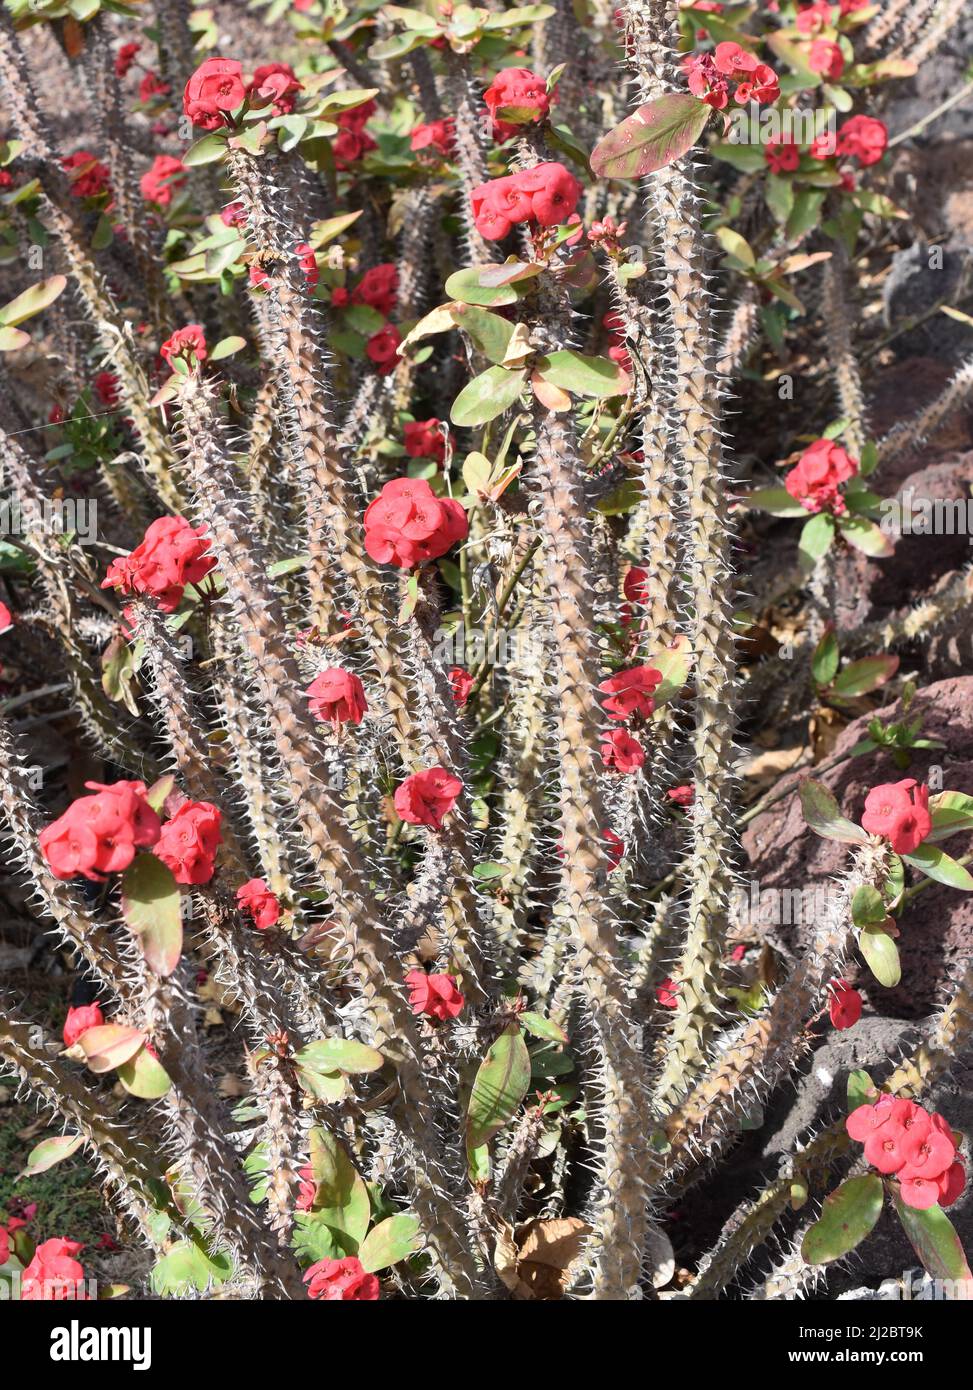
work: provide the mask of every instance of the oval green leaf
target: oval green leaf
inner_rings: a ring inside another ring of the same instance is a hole
[[[596,176],[615,179],[636,179],[664,167],[685,153],[696,143],[711,114],[711,108],[690,94],[670,93],[640,107],[599,141],[591,155],[591,167]]]
[[[468,1148],[475,1149],[484,1144],[513,1117],[526,1095],[531,1075],[531,1059],[520,1029],[516,1023],[509,1023],[488,1051],[477,1073],[471,1094],[467,1119]]]
[[[805,1235],[801,1249],[802,1255],[806,1263],[815,1265],[828,1263],[845,1255],[855,1248],[873,1229],[882,1211],[884,1192],[882,1180],[878,1174],[871,1173],[865,1176],[849,1179],[824,1200],[821,1216]]]
[[[467,384],[453,403],[450,417],[452,422],[458,426],[470,427],[484,424],[495,418],[516,403],[521,393],[526,373],[523,369],[515,372],[496,365],[474,378]]]
[[[121,900],[122,914],[139,945],[147,964],[158,975],[166,977],[176,969],[182,949],[183,934],[179,888],[170,869],[151,853],[139,853],[124,874],[121,885]]]
[[[392,1266],[415,1252],[419,1244],[419,1221],[407,1213],[398,1213],[377,1224],[364,1239],[358,1252],[358,1257],[365,1271],[372,1272]]]

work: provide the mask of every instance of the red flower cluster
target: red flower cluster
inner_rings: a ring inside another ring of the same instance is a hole
[[[655,990],[656,998],[661,1007],[675,1010],[678,1006],[678,993],[680,985],[673,981],[671,977],[666,977]]]
[[[621,728],[605,732],[601,746],[601,755],[606,768],[625,774],[637,771],[645,764],[645,753],[641,744],[626,731]]]
[[[476,228],[487,240],[499,240],[508,235],[514,225],[531,221],[544,228],[566,223],[574,211],[583,188],[576,178],[559,162],[540,163],[531,169],[484,183],[473,190],[471,200]]]
[[[40,832],[39,842],[42,853],[55,877],[66,881],[79,875],[93,882],[103,882],[109,873],[124,871],[133,860],[137,849],[156,846],[162,833],[159,817],[145,798],[146,788],[142,782],[122,781],[109,785],[87,782],[86,786],[97,794],[76,799],[60,817]]]
[[[161,611],[171,613],[179,607],[186,584],[198,584],[216,565],[216,559],[208,553],[210,543],[203,526],[194,529],[184,518],[167,516],[158,519],[149,526],[140,545],[127,556],[118,558],[111,563],[101,588],[114,588],[128,595],[151,596],[157,600]]]
[[[410,134],[410,149],[417,153],[428,150],[432,151],[446,159],[450,158],[453,153],[455,137],[455,125],[452,118],[447,118],[417,125]]]
[[[833,5],[830,0],[814,0],[811,4],[807,5],[800,10],[796,18],[796,28],[803,34],[808,35],[816,33],[831,23]]]
[[[192,366],[207,360],[207,346],[203,327],[198,324],[189,324],[173,333],[161,346],[160,355],[171,367],[175,358],[182,359]]]
[[[729,79],[737,82],[733,95],[734,101],[741,105],[754,101],[763,104],[776,101],[780,94],[779,81],[775,70],[768,65],[760,63],[755,56],[734,42],[720,42],[712,54],[688,55],[683,60],[689,91],[705,103],[718,110],[724,109],[729,101]]]
[[[255,878],[247,881],[236,893],[236,901],[241,910],[248,911],[257,929],[265,930],[275,925],[280,917],[280,903],[263,878]]]
[[[304,1276],[304,1281],[308,1286],[308,1295],[310,1299],[332,1301],[374,1301],[380,1298],[380,1283],[374,1274],[366,1272],[357,1257],[348,1256],[341,1259],[323,1259],[310,1266]]]
[[[259,108],[273,102],[274,113],[278,115],[291,114],[294,110],[296,94],[305,88],[297,79],[291,66],[285,63],[273,63],[256,68],[247,90],[252,107]]]
[[[94,1027],[103,1026],[105,1021],[100,1006],[96,1003],[75,1007],[70,1007],[63,1027],[63,1040],[66,1048],[72,1047],[85,1032]]]
[[[209,882],[215,871],[215,854],[222,841],[221,828],[221,814],[218,808],[207,802],[185,801],[164,825],[152,852],[170,868],[177,883],[197,885]]]
[[[668,790],[666,794],[668,800],[678,807],[686,809],[692,806],[695,798],[695,788],[693,784],[685,784]]]
[[[139,87],[139,98],[140,102],[147,105],[156,98],[167,96],[171,90],[170,86],[164,82],[160,76],[154,72],[148,70],[142,78]]]
[[[70,177],[72,195],[79,198],[97,197],[109,191],[110,171],[106,165],[98,161],[96,157],[87,151],[79,151],[62,159],[61,164]]]
[[[74,1257],[85,1247],[81,1243],[62,1238],[52,1238],[38,1245],[32,1259],[23,1273],[21,1285],[21,1299],[25,1301],[83,1301],[87,1298],[83,1285],[85,1276],[83,1266]]]
[[[830,511],[837,515],[845,514],[846,505],[840,491],[840,485],[858,472],[858,464],[841,446],[827,439],[819,439],[804,451],[798,463],[785,478],[785,489],[809,512]]]
[[[385,484],[379,496],[371,502],[364,514],[365,546],[367,553],[379,563],[391,563],[403,568],[409,568],[442,555],[454,544],[465,539],[468,533],[468,522],[465,510],[456,499],[436,498],[426,480],[400,478]]]
[[[528,69],[510,67],[498,73],[484,94],[484,100],[493,120],[493,135],[495,140],[504,141],[516,134],[518,126],[543,120],[548,116],[552,100],[544,79]]]
[[[370,99],[361,105],[340,113],[335,118],[335,122],[340,128],[340,134],[332,141],[332,150],[336,168],[342,172],[369,152],[377,148],[376,143],[365,130],[366,123],[375,113],[377,109],[375,101]]]
[[[408,776],[396,789],[393,800],[396,812],[402,820],[410,824],[440,828],[444,818],[453,808],[463,788],[463,782],[444,768],[437,766]]]
[[[831,982],[831,995],[829,1003],[829,1016],[834,1027],[839,1030],[844,1030],[853,1026],[861,1018],[862,1008],[862,997],[846,980],[837,979]]]
[[[174,192],[185,183],[185,166],[179,158],[164,154],[156,156],[151,167],[140,179],[140,188],[144,198],[165,208],[171,204]]]
[[[924,1211],[938,1203],[941,1207],[952,1205],[965,1186],[965,1171],[956,1158],[958,1142],[947,1122],[939,1113],[930,1114],[914,1101],[883,1096],[876,1103],[861,1105],[846,1118],[846,1129],[851,1138],[864,1144],[865,1159],[881,1173],[898,1177],[900,1198],[908,1206]]]
[[[398,271],[394,263],[383,263],[370,268],[363,276],[351,294],[351,301],[356,304],[362,304],[370,306],[386,317],[391,314],[395,306],[398,283]]]
[[[240,107],[247,97],[247,88],[243,79],[242,66],[239,61],[213,57],[205,60],[191,76],[184,89],[183,110],[197,127],[207,130],[214,130],[225,124],[230,124],[230,113]]]
[[[444,1022],[459,1015],[465,1004],[465,997],[456,987],[455,979],[447,973],[427,973],[419,968],[406,973],[405,981],[410,991],[409,1003],[415,1015],[424,1014]]]
[[[915,850],[932,829],[932,820],[928,809],[929,788],[918,784],[915,779],[904,779],[896,783],[879,785],[868,793],[861,823],[866,832],[886,838],[895,854],[908,854]]]
[[[395,326],[387,324],[369,338],[366,344],[366,355],[378,369],[379,374],[386,375],[393,371],[398,359],[397,350],[402,338]]]
[[[610,697],[603,702],[605,711],[611,719],[625,720],[635,713],[647,717],[651,715],[654,708],[653,694],[663,678],[658,670],[647,665],[643,665],[620,672],[600,683],[597,689]]]
[[[329,667],[316,677],[306,691],[312,716],[320,722],[332,722],[336,731],[344,721],[359,725],[368,708],[363,685],[358,676],[341,668]]]
[[[429,458],[441,463],[444,459],[446,448],[446,438],[442,428],[443,422],[434,416],[424,421],[412,421],[405,424],[403,432],[404,446],[407,454],[411,457]]]

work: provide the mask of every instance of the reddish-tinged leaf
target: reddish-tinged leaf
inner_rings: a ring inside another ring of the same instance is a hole
[[[670,93],[640,107],[599,141],[591,155],[591,169],[600,177],[619,179],[635,179],[664,167],[687,152],[697,141],[711,113],[711,108],[691,95],[683,93]]]

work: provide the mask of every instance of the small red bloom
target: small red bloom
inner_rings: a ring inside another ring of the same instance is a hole
[[[493,119],[494,138],[502,142],[515,134],[519,125],[542,121],[548,115],[552,101],[545,80],[528,69],[510,67],[497,74],[484,94],[484,101]]]
[[[121,79],[125,77],[133,65],[141,46],[140,42],[131,42],[122,45],[116,54],[114,67],[116,76]]]
[[[300,1211],[308,1211],[312,1209],[316,1195],[318,1184],[314,1181],[313,1170],[309,1165],[298,1169],[299,1182],[297,1199],[295,1203],[296,1209]]]
[[[174,333],[160,347],[160,355],[171,367],[175,358],[181,359],[193,366],[206,360],[207,356],[207,347],[204,330],[200,324],[190,324]]]
[[[275,925],[280,917],[280,903],[263,878],[252,878],[236,891],[236,900],[239,907],[249,913],[256,927],[260,930],[265,930]]]
[[[447,435],[452,440],[451,433],[442,429],[443,422],[434,416],[424,421],[411,421],[404,425],[403,440],[406,453],[411,457],[429,458],[441,463],[445,456]]]
[[[105,1021],[100,1006],[96,1003],[75,1007],[70,1007],[63,1027],[63,1040],[66,1048],[71,1048],[83,1034],[90,1028],[103,1026]]]
[[[296,94],[304,89],[302,84],[298,81],[290,65],[283,63],[275,63],[258,67],[255,71],[251,82],[247,90],[253,107],[262,107],[272,102],[275,114],[280,115],[291,114],[294,110]]]
[[[603,702],[605,712],[613,719],[625,719],[636,713],[647,717],[652,714],[654,707],[652,695],[663,678],[658,670],[647,665],[643,665],[622,671],[600,683],[597,689],[610,697]]]
[[[714,109],[721,110],[727,106],[729,98],[727,81],[717,68],[711,54],[687,55],[681,61],[686,76],[688,89],[695,96]]]
[[[413,129],[410,139],[410,147],[414,152],[433,151],[448,160],[453,152],[455,137],[455,125],[452,117],[418,125]]]
[[[842,125],[837,136],[837,154],[856,158],[861,166],[866,167],[879,161],[885,153],[888,143],[888,131],[883,121],[862,114],[851,118]]]
[[[828,0],[816,0],[811,4],[804,7],[799,11],[796,20],[796,26],[801,33],[806,35],[817,33],[822,28],[831,23],[833,5]]]
[[[321,722],[332,722],[336,731],[342,723],[349,722],[359,726],[368,708],[363,685],[358,676],[341,668],[329,667],[318,675],[305,692],[309,698],[309,706],[312,717]]]
[[[812,41],[808,54],[808,66],[812,71],[821,75],[831,81],[837,81],[843,73],[845,62],[841,47],[829,40],[820,38]]]
[[[607,828],[602,831],[602,838],[607,846],[607,856],[609,864],[608,872],[612,873],[616,870],[625,854],[625,844],[612,829]]]
[[[897,854],[910,854],[929,833],[932,827],[932,820],[928,809],[929,787],[918,785],[915,779],[905,779],[893,784],[883,784],[871,790],[866,798],[862,827],[871,834],[883,836]]]
[[[319,277],[319,270],[316,259],[315,253],[310,244],[302,242],[295,247],[295,254],[309,286],[312,291],[318,283]]]
[[[112,372],[101,372],[95,377],[93,385],[95,392],[102,404],[113,410],[119,403],[121,398],[121,386],[117,377]]]
[[[33,1301],[84,1301],[87,1296],[84,1290],[84,1268],[74,1257],[84,1248],[82,1243],[62,1238],[52,1238],[38,1245],[32,1259],[22,1275],[21,1299]]]
[[[238,228],[246,226],[248,220],[245,205],[240,201],[234,201],[221,210],[220,217],[225,226]]]
[[[0,602],[0,634],[4,633],[10,629],[13,625],[13,616],[6,604]]]
[[[427,973],[419,968],[406,973],[405,981],[410,991],[410,1006],[416,1015],[424,1014],[444,1022],[450,1018],[457,1017],[464,1007],[465,999],[456,987],[455,978],[445,973]]]
[[[843,448],[831,440],[818,439],[804,451],[798,463],[785,478],[785,488],[790,495],[800,502],[805,509],[812,512],[830,511],[842,516],[846,508],[839,486],[858,472],[859,465]]]
[[[940,1207],[944,1208],[953,1204],[961,1194],[965,1185],[965,1171],[963,1165],[955,1161],[940,1178],[938,1183],[939,1193],[938,1202]]]
[[[769,140],[764,147],[765,162],[773,175],[797,171],[800,163],[800,151],[797,145],[792,141],[781,141]]]
[[[323,1259],[310,1266],[304,1276],[304,1281],[308,1286],[308,1297],[315,1300],[338,1301],[374,1301],[380,1298],[380,1285],[376,1275],[365,1272],[358,1257],[348,1256],[341,1259]]]
[[[171,204],[174,193],[185,184],[185,165],[177,158],[167,155],[160,155],[155,158],[151,167],[140,179],[140,188],[144,198],[166,208]]]
[[[368,554],[379,563],[391,563],[402,568],[410,568],[427,560],[437,558],[468,535],[468,522],[465,510],[456,499],[436,497],[426,480],[402,478],[386,483],[379,496],[371,502],[364,515],[365,547]]]
[[[601,747],[601,756],[606,768],[625,774],[635,772],[643,766],[645,761],[645,753],[641,744],[624,729],[617,729],[606,732]]]
[[[337,310],[346,307],[350,301],[350,293],[345,287],[336,287],[331,292],[331,303]]]
[[[681,986],[668,977],[656,988],[655,994],[658,1002],[662,1007],[673,1009],[678,1008],[678,992]]]
[[[461,708],[468,701],[473,685],[473,676],[465,669],[457,666],[450,669],[448,674],[450,683],[452,697],[457,706]]]
[[[215,855],[222,841],[220,810],[210,803],[186,801],[164,825],[153,851],[158,858],[169,867],[178,883],[199,885],[209,882],[215,871]]]
[[[829,1006],[829,1013],[832,1024],[836,1029],[843,1030],[853,1026],[860,1018],[862,1011],[862,997],[847,981],[839,979],[832,982]]]
[[[248,93],[242,77],[242,66],[238,61],[212,57],[205,60],[191,76],[184,91],[183,108],[195,125],[203,129],[214,130],[225,124],[230,124],[230,113],[242,105]]]
[[[401,340],[401,336],[396,328],[388,324],[367,340],[365,352],[370,361],[374,363],[382,376],[394,370],[397,359],[397,350]]]
[[[62,159],[61,165],[71,178],[71,195],[80,198],[97,197],[109,191],[110,172],[107,166],[100,162],[89,151],[79,151]]]
[[[364,274],[352,293],[351,298],[353,303],[367,305],[375,309],[385,317],[389,316],[395,307],[398,284],[398,269],[393,263],[383,263],[370,268]]]
[[[471,194],[471,203],[476,227],[487,240],[500,240],[508,234],[512,226],[529,220],[543,227],[566,223],[575,210],[582,190],[580,184],[564,166],[555,162],[547,162],[524,171],[479,185]]]
[[[141,103],[148,104],[157,97],[162,97],[168,95],[171,89],[161,78],[158,74],[150,71],[145,73],[141,80],[139,88],[139,99]]]
[[[669,801],[682,808],[687,808],[693,805],[695,793],[695,788],[694,784],[686,784],[673,788],[669,789],[666,794]]]
[[[462,781],[442,767],[437,766],[408,776],[396,789],[393,800],[395,809],[400,818],[408,823],[440,828],[444,817],[452,810],[463,788]]]
[[[641,567],[633,566],[628,571],[623,582],[623,590],[625,598],[631,603],[644,604],[648,599],[648,571]]]

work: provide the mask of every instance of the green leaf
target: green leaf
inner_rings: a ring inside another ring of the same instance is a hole
[[[187,1240],[177,1243],[159,1260],[152,1271],[151,1282],[153,1291],[163,1297],[187,1293],[191,1288],[202,1293],[212,1284],[218,1287],[232,1274],[232,1264],[228,1256],[222,1254],[208,1255],[196,1245]]]
[[[506,320],[484,308],[460,302],[451,307],[450,315],[456,325],[465,331],[479,350],[492,362],[499,364],[504,360],[515,326]]]
[[[31,1150],[24,1168],[17,1178],[18,1184],[23,1178],[37,1176],[70,1157],[82,1146],[84,1140],[82,1135],[59,1135],[44,1140]]]
[[[795,241],[800,239],[809,231],[817,225],[826,194],[826,190],[802,189],[795,194],[793,205],[785,225],[785,234],[788,240]]]
[[[458,426],[474,426],[484,424],[495,418],[516,403],[523,389],[526,372],[523,368],[515,372],[496,365],[470,380],[453,403],[450,415],[451,421]]]
[[[752,508],[762,510],[778,517],[803,517],[807,515],[806,509],[790,495],[784,487],[772,487],[757,490],[741,499]]]
[[[862,930],[859,937],[859,948],[875,979],[884,987],[893,988],[899,984],[901,979],[901,966],[898,949],[894,939],[878,925],[869,925]]]
[[[930,808],[933,828],[924,840],[925,844],[941,841],[958,832],[973,830],[973,797],[957,792],[944,792],[931,799]]]
[[[542,379],[562,389],[579,395],[596,398],[605,398],[623,394],[627,391],[629,382],[626,373],[615,363],[608,359],[585,355],[566,348],[537,359],[535,368]]]
[[[884,1190],[881,1177],[874,1172],[864,1176],[849,1179],[824,1200],[821,1216],[805,1235],[801,1249],[802,1256],[808,1264],[825,1264],[842,1257],[858,1246],[873,1229],[882,1211]]]
[[[640,107],[599,141],[591,155],[591,167],[596,176],[615,179],[636,179],[660,169],[686,153],[698,140],[711,114],[711,108],[690,94],[672,92]]]
[[[488,882],[495,881],[505,876],[510,871],[507,865],[494,862],[485,862],[473,866],[473,877],[479,882]]]
[[[692,661],[692,652],[688,636],[682,635],[670,645],[657,654],[653,655],[649,664],[655,669],[659,671],[662,678],[653,695],[654,709],[653,719],[669,703],[678,696],[687,683]]]
[[[157,1099],[167,1094],[171,1086],[171,1080],[159,1061],[144,1047],[129,1061],[123,1064],[118,1070],[118,1078],[125,1090],[134,1096],[144,1099]]]
[[[902,1200],[896,1185],[892,1189],[894,1206],[903,1228],[924,1268],[932,1278],[956,1281],[959,1290],[965,1290],[957,1294],[958,1300],[969,1300],[970,1283],[973,1279],[961,1241],[949,1218],[938,1204],[924,1210],[909,1207]]]
[[[518,299],[517,291],[512,285],[504,284],[493,286],[480,284],[479,276],[486,267],[474,266],[452,273],[445,283],[445,291],[452,300],[468,304],[495,307],[516,303]]]
[[[847,515],[839,519],[838,526],[842,535],[847,542],[862,553],[873,558],[886,558],[892,555],[894,547],[890,538],[873,522],[862,516]]]
[[[871,885],[862,885],[856,889],[852,899],[851,910],[854,925],[859,928],[883,923],[888,915],[887,906],[881,894]]]
[[[536,23],[551,17],[555,14],[555,7],[549,4],[535,4],[531,5],[507,8],[495,13],[485,13],[481,23],[484,30],[508,29]]]
[[[362,208],[354,211],[317,221],[312,224],[309,245],[315,250],[335,239],[357,221],[362,215]]]
[[[366,1233],[370,1216],[370,1203],[366,1184],[356,1170],[342,1144],[324,1127],[316,1127],[310,1131],[310,1165],[317,1188],[311,1211],[318,1215],[325,1224],[348,1237],[357,1250]]]
[[[829,627],[820,640],[812,656],[812,674],[815,681],[819,686],[829,686],[837,673],[840,660],[840,650],[833,627]]]
[[[823,837],[847,843],[860,844],[868,843],[869,837],[861,827],[849,821],[843,816],[833,795],[823,783],[814,779],[807,779],[801,785],[799,793],[805,821],[814,831]]]
[[[414,1253],[420,1243],[418,1218],[406,1213],[398,1213],[377,1224],[367,1235],[359,1248],[358,1257],[366,1272],[374,1272],[391,1266],[407,1258]]]
[[[879,1093],[875,1084],[867,1071],[859,1069],[852,1071],[849,1075],[847,1085],[847,1107],[849,1114],[864,1104],[874,1104],[878,1097]]]
[[[855,698],[879,688],[890,680],[899,668],[900,658],[894,655],[884,655],[864,658],[846,666],[834,680],[829,694],[846,698]]]
[[[299,1065],[314,1070],[326,1072],[340,1071],[350,1074],[366,1074],[381,1069],[385,1060],[381,1052],[357,1041],[340,1037],[332,1037],[307,1045],[296,1054],[295,1059]]]
[[[233,355],[247,347],[247,341],[243,337],[234,335],[223,338],[216,343],[209,354],[209,361],[215,362]]]
[[[77,1042],[84,1053],[88,1067],[96,1074],[104,1074],[121,1066],[136,1054],[144,1045],[145,1037],[138,1029],[127,1025],[108,1024],[86,1029]]]
[[[195,167],[222,159],[226,153],[227,146],[226,133],[221,132],[207,134],[190,146],[182,158],[183,164],[188,167]]]
[[[531,1060],[519,1026],[510,1022],[488,1051],[474,1079],[467,1117],[467,1144],[472,1150],[482,1145],[509,1122],[524,1099],[530,1082]]]
[[[832,545],[835,535],[835,518],[827,513],[821,512],[811,517],[802,529],[799,545],[799,558],[805,568],[813,568],[819,559],[825,555]]]
[[[756,264],[756,256],[751,246],[742,235],[729,226],[722,226],[716,229],[716,237],[724,251],[742,266],[748,269],[753,269]]]
[[[922,843],[909,854],[902,854],[903,861],[920,870],[930,878],[936,881],[963,891],[973,891],[973,878],[965,868],[942,850],[933,845]]]
[[[533,1011],[524,1011],[519,1016],[520,1025],[533,1035],[540,1038],[564,1044],[568,1042],[568,1036],[562,1028],[551,1020]]]
[[[0,326],[16,326],[41,312],[58,299],[67,284],[66,276],[56,275],[36,284],[23,292],[0,309]]]
[[[155,973],[164,977],[171,975],[179,962],[183,940],[180,892],[171,870],[151,853],[144,852],[138,854],[123,875],[121,883],[121,909],[128,926],[135,936],[146,962]]]

